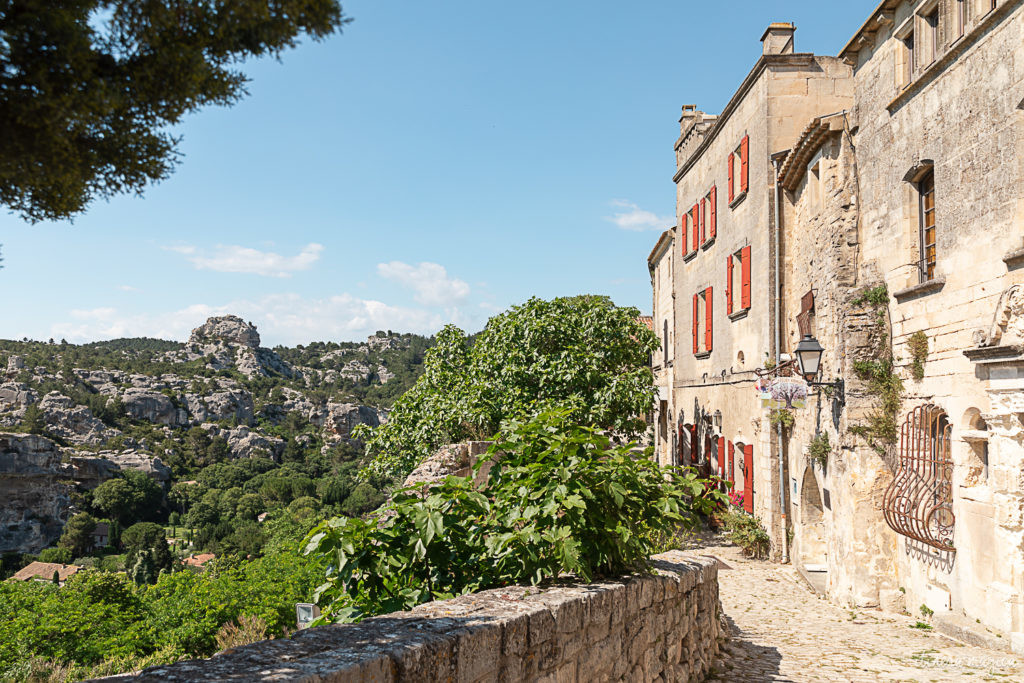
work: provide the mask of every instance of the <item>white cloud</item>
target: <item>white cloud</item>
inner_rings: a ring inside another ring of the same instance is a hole
[[[290,277],[293,272],[309,269],[319,259],[324,247],[317,243],[309,243],[296,256],[286,256],[270,251],[263,251],[238,245],[219,245],[208,251],[202,250],[190,245],[168,246],[163,249],[184,255],[197,269],[234,273],[248,273],[273,277]]]
[[[662,231],[674,224],[674,219],[670,217],[661,217],[652,212],[642,209],[634,203],[626,200],[613,200],[610,205],[624,209],[605,219],[617,225],[621,229],[631,231],[646,231],[653,230]]]
[[[191,330],[205,322],[208,317],[232,313],[252,322],[257,326],[264,346],[305,344],[311,341],[327,341],[360,340],[380,329],[432,335],[449,322],[474,332],[482,326],[483,316],[476,313],[465,313],[457,308],[448,308],[442,312],[420,308],[389,305],[372,299],[361,299],[345,293],[338,295],[313,299],[294,294],[269,295],[255,300],[238,300],[222,305],[195,304],[169,313],[128,313],[109,307],[70,311],[69,320],[52,326],[49,335],[76,343],[122,337],[146,336],[181,341],[187,340]]]
[[[470,293],[470,286],[462,280],[449,277],[445,268],[437,263],[423,262],[415,267],[399,261],[378,264],[377,269],[380,276],[397,282],[412,289],[417,302],[430,306],[451,306],[465,299]]]

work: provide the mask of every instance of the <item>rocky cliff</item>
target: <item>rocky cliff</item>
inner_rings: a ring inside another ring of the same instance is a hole
[[[211,317],[182,343],[130,339],[87,345],[0,341],[0,429],[37,434],[0,433],[0,551],[34,552],[54,542],[66,520],[74,491],[86,492],[127,468],[144,471],[164,486],[195,476],[196,470],[222,460],[263,458],[279,462],[289,453],[310,449],[326,452],[341,442],[359,447],[351,434],[357,425],[377,426],[386,420],[388,403],[416,379],[428,339],[380,332],[363,343],[317,343],[295,349],[262,347],[257,327],[234,315]],[[379,397],[372,406],[366,399],[376,392]]]

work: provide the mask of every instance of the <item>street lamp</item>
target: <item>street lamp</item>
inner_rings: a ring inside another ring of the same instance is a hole
[[[806,333],[796,347],[795,351],[801,374],[809,383],[815,379],[820,369],[820,362],[824,349],[815,337]]]
[[[809,334],[805,334],[794,350],[801,374],[806,380],[810,386],[829,387],[835,392],[841,404],[845,402],[844,391],[845,387],[843,379],[838,379],[833,382],[815,382],[816,378],[820,372],[821,360],[824,350],[816,338]]]

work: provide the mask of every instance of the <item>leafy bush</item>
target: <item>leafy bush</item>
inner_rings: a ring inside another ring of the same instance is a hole
[[[928,338],[925,332],[918,330],[911,335],[908,340],[908,345],[911,355],[911,371],[912,375],[915,380],[920,380],[924,378],[924,364],[928,355]]]
[[[772,409],[769,416],[771,424],[776,425],[781,425],[786,432],[791,429],[795,423],[795,418],[793,414],[790,410],[783,408]]]
[[[724,514],[724,523],[729,539],[743,550],[745,554],[758,559],[767,558],[771,545],[770,538],[759,518],[737,510],[730,510]]]
[[[486,588],[517,583],[539,583],[569,572],[584,580],[643,569],[659,538],[676,533],[678,526],[689,526],[725,499],[717,488],[688,470],[660,467],[648,458],[635,458],[628,446],[616,445],[597,428],[573,425],[569,409],[551,409],[529,419],[508,421],[498,440],[476,466],[495,459],[484,487],[475,486],[472,477],[449,477],[430,489],[422,484],[397,491],[391,502],[366,519],[335,518],[310,531],[304,552],[326,556],[329,565],[326,582],[317,589],[316,600],[321,604],[325,621],[347,621],[413,607],[418,604]]]
[[[820,432],[811,442],[809,446],[808,453],[810,460],[817,463],[820,467],[825,468],[828,462],[828,457],[831,451],[831,446],[829,436],[827,432]]]
[[[363,478],[379,481],[401,480],[440,445],[494,434],[506,419],[522,417],[539,405],[573,407],[576,422],[596,425],[631,437],[641,434],[647,426],[640,417],[646,413],[654,397],[653,378],[649,365],[649,355],[659,347],[656,335],[638,321],[639,310],[614,306],[607,297],[577,296],[547,301],[535,298],[490,319],[472,346],[460,329],[448,325],[438,336],[436,345],[427,353],[422,377],[396,402],[387,422],[369,433],[357,427],[372,458]]]

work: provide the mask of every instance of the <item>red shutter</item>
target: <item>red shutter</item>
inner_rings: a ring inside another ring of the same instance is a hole
[[[735,153],[730,153],[728,157],[727,167],[728,175],[728,202],[731,204],[735,197],[734,184],[734,172],[733,168],[735,156]]]
[[[744,483],[743,504],[744,508],[747,512],[752,514],[754,510],[753,499],[754,490],[753,485],[754,472],[753,457],[753,445],[743,445],[744,467]]]
[[[733,258],[731,254],[727,258],[727,272],[726,287],[725,294],[726,292],[727,314],[730,315],[733,313],[732,283],[733,269]]]
[[[741,153],[740,192],[746,192],[748,188],[748,166],[749,144],[749,136],[744,136],[741,142],[740,149]]]
[[[692,239],[693,245],[693,250],[696,251],[700,245],[700,232],[698,227],[699,223],[699,204],[695,204],[691,210],[691,217],[692,215],[691,223],[693,231],[693,235]]]
[[[712,186],[709,196],[709,207],[710,215],[708,219],[708,227],[709,239],[714,239],[716,235],[716,215],[717,193],[716,186]]]
[[[718,472],[720,476],[725,477],[725,440],[723,436],[718,438],[717,448],[718,466],[719,470]]]
[[[706,314],[705,329],[705,338],[706,350],[710,352],[712,349],[712,321],[713,299],[713,291],[712,287],[708,287],[705,291]]]
[[[730,483],[735,483],[735,449],[734,444],[730,441],[727,446],[728,460],[727,478]]]
[[[741,295],[741,307],[745,309],[751,307],[751,246],[746,246],[741,251],[742,286]]]
[[[706,228],[706,219],[707,215],[706,198],[701,198],[699,203],[700,221],[700,241],[702,245],[707,240]]]
[[[699,352],[699,297],[696,293],[693,297],[693,320],[692,324],[693,340],[693,353],[696,354]]]

